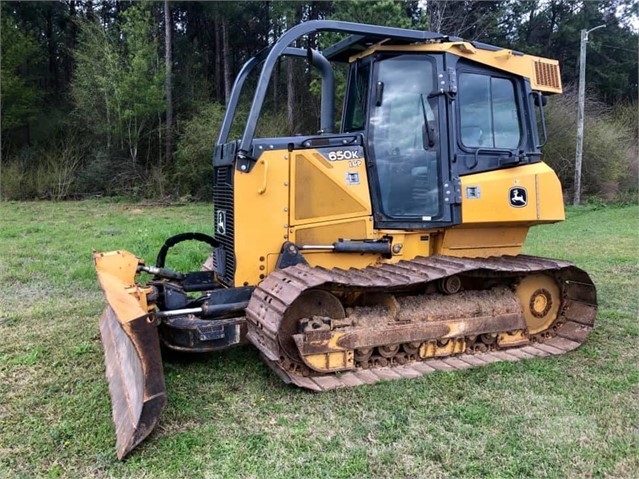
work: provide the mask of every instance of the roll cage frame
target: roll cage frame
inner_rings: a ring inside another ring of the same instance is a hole
[[[319,69],[322,81],[320,117],[320,130],[324,133],[332,133],[334,129],[334,79],[331,62],[347,62],[350,57],[383,40],[390,39],[395,44],[403,45],[422,42],[462,41],[457,37],[451,37],[433,32],[329,20],[313,20],[295,26],[285,32],[275,43],[261,51],[245,63],[236,77],[216,144],[216,157],[227,156],[221,151],[227,143],[230,131],[237,109],[241,92],[248,77],[258,65],[263,64],[253,98],[242,136],[235,150],[236,167],[241,171],[249,172],[256,161],[250,155],[258,121],[273,71],[280,57],[284,56],[307,57],[312,65]],[[347,33],[351,35],[320,52],[316,50],[290,47],[291,43],[306,35],[321,32]]]

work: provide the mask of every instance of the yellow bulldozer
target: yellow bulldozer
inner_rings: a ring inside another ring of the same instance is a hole
[[[547,138],[543,110],[547,95],[562,93],[558,61],[436,33],[320,19],[295,26],[244,65],[235,82],[214,151],[214,236],[190,232],[167,239],[153,267],[126,250],[93,254],[99,282],[108,303],[100,321],[119,457],[123,458],[154,428],[167,402],[160,345],[183,352],[208,352],[250,342],[282,381],[317,392],[384,380],[417,377],[436,370],[453,370],[495,362],[561,354],[580,346],[593,326],[596,313],[596,290],[587,273],[567,262],[519,254],[530,226],[564,220],[562,189],[556,174],[542,161],[540,149]],[[317,134],[257,139],[256,129],[272,72],[282,56],[304,57],[321,76],[321,102]],[[207,269],[186,273],[175,272],[164,265],[169,248],[183,241],[202,241],[212,247]],[[240,96],[249,74],[261,67],[241,139],[229,140]],[[340,32],[342,40],[321,51],[290,46],[316,32]],[[335,121],[335,63],[346,65],[348,75],[340,122]],[[141,272],[153,278],[141,285],[137,279]]]

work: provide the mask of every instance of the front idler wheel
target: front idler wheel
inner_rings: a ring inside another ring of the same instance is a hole
[[[285,312],[279,327],[278,335],[278,339],[281,350],[289,360],[297,363],[301,363],[298,349],[292,336],[300,332],[300,320],[316,318],[345,319],[346,315],[345,311],[339,299],[328,291],[316,289],[304,291],[290,306]],[[315,324],[312,320],[311,323]]]
[[[531,336],[537,335],[544,332],[550,328],[558,317],[561,301],[561,293],[560,288],[556,280],[551,276],[544,274],[533,274],[522,279],[515,289],[515,293],[522,306],[524,316],[528,329],[528,334]]]

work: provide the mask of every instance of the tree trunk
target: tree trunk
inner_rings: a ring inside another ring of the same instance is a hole
[[[165,43],[165,94],[167,106],[166,115],[165,160],[167,164],[171,163],[173,148],[173,114],[172,91],[172,21],[169,3],[169,0],[164,0]]]
[[[46,23],[46,36],[47,40],[48,62],[50,80],[50,84],[48,85],[57,96],[59,87],[58,76],[57,60],[53,26],[54,6],[52,6],[47,10]]]
[[[526,28],[525,40],[525,44],[531,44],[531,35],[533,31],[533,23],[535,19],[535,17],[536,3],[535,5],[531,5],[528,17],[528,20]]]
[[[294,64],[294,60],[291,56],[287,60],[287,121],[288,133],[292,135],[294,133],[296,117],[295,112],[295,96],[296,90],[295,85]]]
[[[296,117],[295,112],[295,96],[296,90],[295,85],[294,64],[293,57],[290,57],[286,60],[287,64],[287,123],[288,133],[292,135],[294,133]],[[295,14],[292,12],[287,20],[287,29],[290,29],[295,23]]]
[[[273,71],[273,89],[272,87],[274,109],[277,109],[278,101],[278,82],[280,81],[281,67],[281,60],[278,60]]]
[[[215,89],[216,100],[219,102],[223,102],[223,88],[220,87],[223,85],[223,65],[222,58],[223,54],[222,49],[221,23],[217,18],[214,23],[215,49],[215,61],[214,80],[213,84]]]
[[[225,18],[222,22],[223,58],[224,82],[225,103],[228,103],[231,94],[232,84],[231,57],[230,46],[229,42],[228,27],[227,21]]]
[[[71,0],[68,2],[69,8],[69,18],[70,20],[68,28],[68,34],[65,41],[65,49],[69,52],[74,52],[77,42],[76,0]],[[65,87],[68,87],[72,79],[74,63],[73,56],[70,54],[66,54],[64,62],[64,83]]]
[[[546,51],[550,50],[552,43],[553,34],[557,20],[558,12],[557,13],[558,4],[557,6],[553,0],[550,6],[551,14],[549,27],[549,31],[547,36],[546,45]]]
[[[273,98],[273,108],[277,111],[279,104],[279,84],[281,76],[281,68],[282,62],[280,57],[277,62],[274,69],[272,82],[273,86],[272,88]],[[273,31],[273,35],[275,38],[279,38],[281,32],[279,20],[280,19],[276,14],[269,18],[269,22]]]
[[[95,19],[93,4],[92,0],[88,0],[85,6],[86,10],[86,16],[87,20],[92,21]]]

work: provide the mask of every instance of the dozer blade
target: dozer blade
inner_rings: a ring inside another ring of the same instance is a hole
[[[166,393],[157,326],[147,310],[145,290],[134,285],[134,279],[138,260],[130,253],[119,251],[111,253],[95,253],[94,259],[100,285],[108,303],[100,319],[100,329],[105,357],[106,372],[112,404],[112,414],[115,425],[117,457],[122,459],[143,440],[155,427],[166,404]]]

